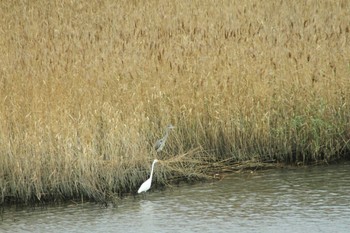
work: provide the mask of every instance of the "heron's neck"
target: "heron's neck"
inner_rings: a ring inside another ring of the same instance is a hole
[[[164,136],[164,140],[165,139],[168,137],[170,129],[168,128],[167,127],[166,132]]]

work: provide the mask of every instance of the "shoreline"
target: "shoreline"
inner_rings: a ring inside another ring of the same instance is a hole
[[[166,189],[168,185],[173,185],[183,183],[194,183],[202,181],[216,180],[219,181],[225,177],[226,175],[245,172],[252,173],[258,172],[263,170],[278,169],[293,169],[306,168],[316,166],[325,166],[346,163],[350,161],[348,157],[346,157],[332,161],[321,161],[308,164],[291,164],[280,162],[271,161],[265,162],[260,162],[256,160],[250,161],[246,161],[234,162],[227,159],[223,161],[209,162],[203,162],[195,161],[196,169],[192,169],[189,173],[184,167],[192,165],[187,161],[178,160],[185,155],[181,155],[167,160],[160,161],[162,168],[160,173],[156,168],[154,174],[155,178],[152,185],[152,189]],[[136,193],[135,187],[131,192],[106,192],[102,195],[101,190],[113,190],[110,188],[104,187],[100,190],[94,190],[98,192],[87,197],[84,195],[65,198],[61,195],[57,193],[53,193],[49,196],[45,196],[45,194],[41,194],[41,200],[34,196],[30,199],[24,201],[20,198],[17,199],[13,197],[2,197],[5,201],[0,204],[1,208],[13,206],[21,206],[26,207],[53,205],[65,203],[71,203],[82,204],[85,202],[92,202],[98,204],[106,205],[109,203],[117,202],[128,196],[139,196],[141,195]],[[94,195],[100,199],[90,198]],[[193,157],[189,161],[194,162]],[[167,177],[158,177],[164,175]],[[165,178],[169,180],[164,180]]]

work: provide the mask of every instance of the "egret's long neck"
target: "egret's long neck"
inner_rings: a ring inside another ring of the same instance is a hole
[[[156,162],[154,161],[152,164],[151,172],[150,177],[151,181],[152,180],[153,174],[154,166]]]

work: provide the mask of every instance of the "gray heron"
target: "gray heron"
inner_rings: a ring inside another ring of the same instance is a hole
[[[164,137],[156,141],[155,146],[156,151],[158,152],[162,151],[162,150],[164,147],[169,134],[170,130],[176,128],[171,124],[167,126],[165,135],[164,136]]]

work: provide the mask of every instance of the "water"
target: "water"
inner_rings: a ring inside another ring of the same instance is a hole
[[[6,208],[0,218],[0,232],[238,232],[242,233],[247,232],[349,232],[350,226],[350,164],[337,165],[292,169],[279,169],[249,173],[228,175],[222,181],[207,183],[202,183],[190,186],[173,187],[165,191],[153,191],[144,196],[130,197],[123,200],[116,207],[110,206],[106,207],[96,204],[88,203],[76,205],[54,206],[42,208],[28,208],[22,209]]]

